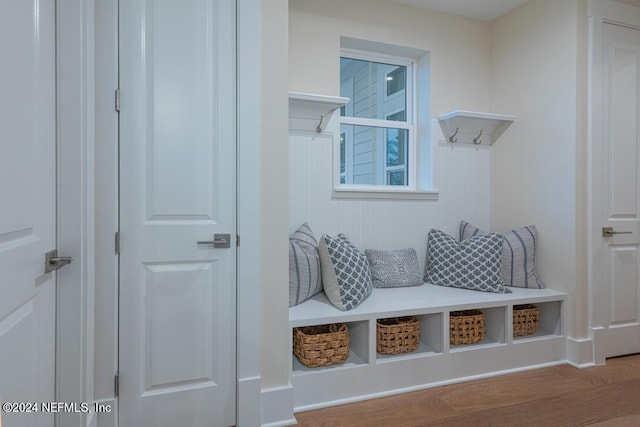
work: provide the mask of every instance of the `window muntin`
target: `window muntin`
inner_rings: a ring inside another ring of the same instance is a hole
[[[390,57],[370,59],[364,54],[343,53],[340,63],[341,67],[341,96],[348,97],[351,101],[346,108],[341,109],[341,132],[339,162],[339,182],[341,187],[352,185],[385,186],[415,188],[413,172],[415,161],[415,134],[413,126],[412,90],[414,86],[412,79],[414,64],[411,60]]]

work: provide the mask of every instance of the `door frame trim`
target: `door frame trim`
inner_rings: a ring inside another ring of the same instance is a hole
[[[593,340],[593,355],[595,364],[605,364],[606,342],[605,338],[606,320],[609,316],[608,295],[602,276],[602,210],[603,192],[602,183],[603,169],[601,163],[603,144],[602,107],[603,103],[602,86],[602,79],[604,55],[603,48],[603,25],[607,23],[627,26],[640,29],[640,8],[610,0],[588,0],[589,31],[588,102],[589,107],[588,116],[588,234],[587,240],[589,261],[588,266],[589,318],[590,335]]]
[[[75,258],[73,263],[57,272],[56,357],[56,400],[67,402],[93,402],[93,393],[94,283],[94,225],[94,127],[93,58],[94,0],[85,1],[71,0],[56,0],[56,36],[57,168],[58,172],[57,193],[57,245],[60,253]],[[55,422],[60,426],[88,426],[94,424],[93,414],[58,413]]]
[[[260,282],[261,259],[260,248],[261,222],[255,218],[256,212],[260,212],[261,188],[260,182],[261,136],[261,32],[261,0],[236,0],[237,60],[236,68],[237,100],[237,224],[238,234],[242,236],[237,255],[237,338],[236,342],[237,372],[237,425],[261,425],[261,361]]]

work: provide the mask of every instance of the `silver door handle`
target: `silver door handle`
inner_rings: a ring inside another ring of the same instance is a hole
[[[67,256],[63,257],[58,256],[57,250],[53,250],[45,253],[45,274],[58,269],[66,265],[70,264],[73,260],[72,258]]]
[[[602,229],[602,233],[603,237],[610,237],[617,234],[631,234],[634,232],[628,231],[616,231],[611,227],[603,227]]]
[[[196,243],[199,245],[212,245],[216,248],[230,248],[230,234],[215,234],[213,240],[207,241],[197,241]]]

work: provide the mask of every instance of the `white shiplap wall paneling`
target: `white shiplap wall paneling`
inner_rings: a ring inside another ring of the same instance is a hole
[[[294,231],[303,222],[307,221],[318,238],[324,233],[331,234],[344,233],[361,249],[368,248],[390,250],[412,247],[417,251],[420,262],[424,263],[427,233],[432,228],[438,228],[457,237],[459,221],[463,219],[487,230],[489,223],[490,169],[490,148],[467,145],[456,146],[438,143],[432,144],[434,151],[434,182],[440,193],[439,200],[356,200],[332,199],[333,149],[334,135],[338,135],[339,121],[334,117],[323,135],[291,131],[289,138],[289,150],[290,232]],[[436,120],[432,120],[433,141],[442,141],[443,137]]]

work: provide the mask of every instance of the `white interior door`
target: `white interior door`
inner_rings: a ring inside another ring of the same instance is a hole
[[[605,321],[606,357],[640,352],[640,215],[639,211],[640,195],[640,107],[640,30],[604,23],[603,70],[603,132],[602,169],[603,173],[602,222],[603,227],[609,227],[614,234],[602,237],[603,250],[602,269],[606,293],[603,303],[607,306],[608,317]]]
[[[127,0],[120,2],[120,194],[121,206],[120,301],[120,376],[119,423],[122,427],[229,426],[235,424],[236,404],[236,209],[235,0]]]
[[[56,165],[55,30],[55,0],[2,0],[0,4],[0,55],[2,59],[0,70],[0,194],[0,399],[4,402],[48,402],[54,400],[55,340],[55,273],[44,274],[44,254],[56,246]],[[18,414],[0,412],[4,426],[53,426],[53,414]]]

